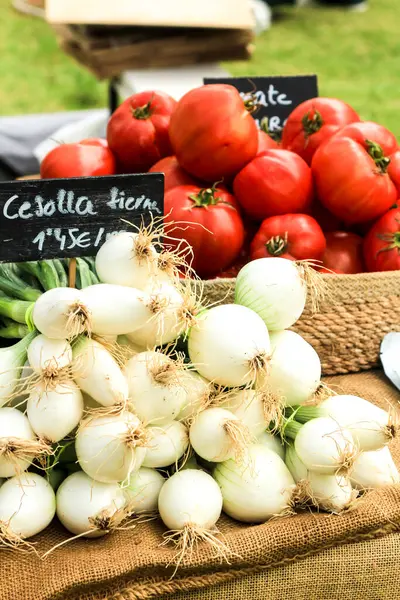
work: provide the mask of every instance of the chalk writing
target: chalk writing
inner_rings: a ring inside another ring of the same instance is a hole
[[[122,175],[102,177],[20,181],[0,183],[0,262],[12,262],[60,257],[76,257],[94,254],[110,235],[127,228],[127,222],[137,226],[140,222],[149,223],[152,218],[163,215],[164,174]]]

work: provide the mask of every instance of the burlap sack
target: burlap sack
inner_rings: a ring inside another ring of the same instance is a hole
[[[379,546],[385,554],[375,554],[371,541],[400,531],[400,484],[372,492],[360,499],[354,509],[340,516],[305,512],[295,516],[272,520],[263,525],[251,526],[237,523],[225,517],[218,523],[228,545],[234,552],[229,565],[218,561],[209,547],[201,544],[196,552],[186,558],[175,577],[171,579],[173,567],[166,567],[175,554],[172,548],[159,546],[165,528],[157,521],[145,523],[132,530],[119,531],[98,540],[77,540],[59,548],[43,562],[33,555],[4,551],[1,556],[0,600],[144,600],[182,591],[176,598],[207,598],[215,600],[262,598],[285,600],[315,599],[322,600],[352,598],[385,600],[393,597],[399,576],[390,570],[390,586],[382,593],[371,595],[369,586],[363,588],[363,580],[374,579],[374,589],[393,563],[392,551],[400,549],[399,534],[388,538],[397,541],[392,545]],[[396,405],[400,396],[379,371],[330,379],[339,391],[361,395],[379,404],[385,399]],[[331,564],[329,556],[343,565],[344,550],[332,550],[350,543],[352,563],[346,582],[354,586],[359,595],[339,592],[345,589],[344,581],[338,583],[335,562]],[[37,550],[42,553],[68,537],[60,526],[54,526],[37,539]],[[292,575],[294,584],[304,586],[308,578],[313,586],[317,578],[321,593],[313,596],[292,589]],[[400,467],[400,441],[393,441],[392,451],[396,461]],[[266,595],[264,585],[268,579],[271,595]],[[203,589],[205,595],[192,591]]]
[[[313,346],[320,356],[324,375],[332,375],[357,372],[378,367],[380,343],[387,332],[400,330],[400,271],[383,273],[370,273],[355,275],[322,275],[328,287],[327,299],[320,305],[318,314],[313,315],[308,303],[302,316],[292,329],[303,336]],[[204,299],[212,304],[233,301],[235,279],[217,279],[204,282]]]
[[[205,588],[161,596],[158,600],[392,600],[400,594],[400,578],[398,574],[400,550],[400,534],[392,534],[384,537],[357,543],[347,544],[328,549],[299,561],[248,575]],[[119,600],[129,600],[129,595],[124,595]]]

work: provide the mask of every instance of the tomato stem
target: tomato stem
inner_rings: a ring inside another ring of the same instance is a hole
[[[267,241],[265,245],[268,252],[271,256],[279,256],[287,251],[288,243],[288,234],[289,233],[285,232],[284,237],[279,236],[273,236]]]
[[[311,110],[305,114],[302,119],[302,124],[305,136],[308,137],[313,134],[318,132],[324,124],[322,117],[319,111],[315,110],[311,117]]]
[[[388,243],[388,245],[378,250],[377,255],[381,252],[389,251],[398,249],[397,250],[400,255],[400,230],[399,232],[384,234],[378,234],[377,237],[381,240]]]
[[[274,141],[279,142],[281,141],[282,137],[282,130],[272,131],[269,130],[269,124],[268,117],[263,117],[260,123],[260,129],[265,133],[271,137]]]
[[[365,142],[367,146],[367,150],[369,154],[372,158],[379,169],[381,173],[386,173],[388,167],[390,163],[390,158],[385,156],[382,147],[377,143],[367,139]]]
[[[148,119],[152,114],[151,107],[152,98],[149,102],[144,105],[141,106],[136,108],[132,108],[132,113],[135,119],[144,120]]]
[[[214,183],[211,187],[202,189],[196,194],[190,195],[188,198],[194,202],[195,207],[205,207],[212,206],[216,205],[221,202],[219,198],[214,195],[217,191],[217,187],[221,182],[221,181]]]
[[[247,92],[243,101],[246,110],[251,114],[253,114],[259,107],[259,103],[255,92],[249,92],[248,94]]]

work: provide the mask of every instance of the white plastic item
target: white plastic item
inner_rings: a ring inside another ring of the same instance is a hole
[[[154,88],[156,81],[156,88],[170,95],[178,101],[184,95],[192,89],[203,85],[203,78],[224,78],[231,75],[218,65],[213,63],[209,64],[204,64],[162,69],[151,69],[127,71],[123,73],[115,86],[118,93],[123,100],[133,94]]]
[[[91,111],[92,114],[81,120],[67,124],[55,131],[50,137],[46,139],[34,148],[33,153],[40,163],[50,151],[61,143],[73,143],[78,142],[86,138],[95,137],[105,137],[107,124],[110,114],[108,109],[100,109],[95,111]]]

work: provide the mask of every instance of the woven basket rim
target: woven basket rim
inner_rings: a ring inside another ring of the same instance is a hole
[[[369,273],[349,274],[320,274],[322,278],[328,281],[336,280],[344,282],[356,281],[361,282],[374,282],[386,279],[392,280],[397,282],[400,281],[400,269],[395,271],[373,272]],[[218,277],[213,279],[201,280],[205,283],[226,282],[232,282],[236,281],[236,277],[228,278],[220,278]]]

